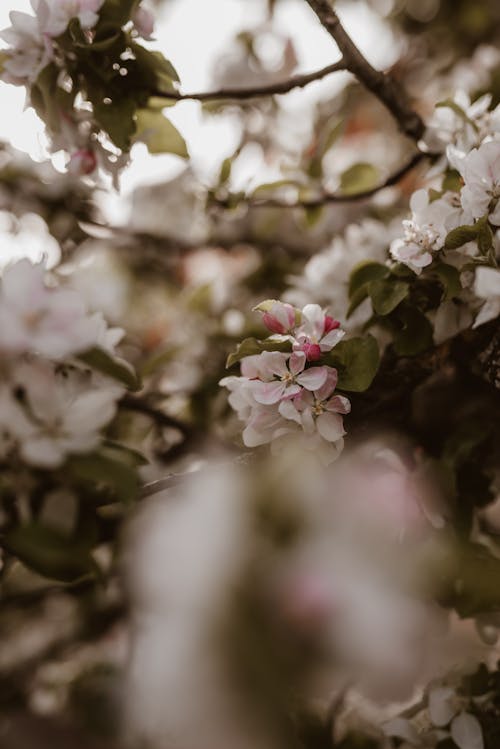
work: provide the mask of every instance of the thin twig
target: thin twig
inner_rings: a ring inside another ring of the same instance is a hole
[[[401,85],[390,76],[376,69],[369,63],[356,46],[343,27],[337,15],[331,6],[329,0],[305,0],[316,14],[323,26],[334,39],[341,53],[345,68],[355,75],[358,80],[381,101],[394,117],[402,131],[408,136],[416,141],[422,137],[425,127],[421,118],[410,106],[406,92]]]
[[[170,415],[156,408],[145,400],[126,395],[121,401],[122,406],[129,410],[144,414],[149,417],[157,424],[162,427],[178,429],[185,437],[192,431],[190,426]]]
[[[191,93],[151,91],[153,96],[177,101],[190,100],[196,100],[201,102],[223,100],[243,100],[265,96],[285,94],[296,88],[302,88],[335,72],[346,70],[346,66],[342,58],[340,61],[331,64],[310,73],[297,75],[285,80],[269,84],[254,87],[242,88],[224,88],[209,92],[195,92]]]
[[[265,198],[253,199],[249,197],[243,197],[240,201],[253,208],[267,207],[286,208],[316,208],[331,203],[347,203],[369,198],[384,189],[395,185],[424,159],[433,157],[434,154],[418,151],[403,165],[383,182],[373,187],[354,194],[322,192],[316,197],[293,201],[276,198]],[[213,202],[219,206],[228,208],[235,206],[235,199],[230,196],[224,199],[212,198]]]

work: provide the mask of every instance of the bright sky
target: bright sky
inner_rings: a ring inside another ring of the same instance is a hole
[[[163,7],[156,25],[157,45],[174,64],[179,73],[183,90],[204,90],[211,88],[211,73],[214,60],[239,30],[256,25],[263,20],[264,3],[252,0],[172,0]],[[202,117],[200,104],[194,102],[181,102],[169,111],[169,115],[187,141],[193,165],[201,175],[210,176],[225,157],[234,151],[237,136],[231,123],[226,117]],[[332,40],[316,20],[304,0],[289,0],[278,5],[277,24],[280,31],[293,39],[299,61],[297,72],[313,70],[329,63],[338,57]],[[6,140],[38,161],[46,158],[43,126],[31,109],[23,110],[25,90],[0,83],[0,99],[2,115],[0,119],[0,140]],[[391,63],[395,52],[390,33],[362,0],[351,1],[342,14],[345,25],[374,65],[384,67]],[[150,156],[141,144],[134,148],[132,163],[122,178],[122,195],[128,194],[137,184],[156,181],[173,176],[183,168],[183,163],[174,156]],[[340,73],[297,92],[290,92],[284,101],[292,110],[336,90],[343,85],[345,74]],[[0,29],[9,25],[8,15],[11,10],[30,11],[29,0],[2,0],[0,7]],[[55,164],[61,167],[65,161],[57,159]]]

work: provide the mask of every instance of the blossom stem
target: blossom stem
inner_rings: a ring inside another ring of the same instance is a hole
[[[351,73],[371,92],[376,96],[392,115],[397,122],[402,132],[417,142],[422,137],[425,127],[421,118],[410,106],[407,94],[403,87],[389,75],[374,68],[362,54],[343,27],[336,13],[331,6],[329,0],[305,0],[315,13],[323,26],[333,38],[340,49],[345,67]]]
[[[195,92],[189,93],[152,91],[153,96],[177,101],[194,100],[202,102],[224,100],[243,100],[274,95],[285,94],[294,89],[306,87],[309,83],[322,79],[335,72],[346,70],[346,65],[343,59],[310,73],[296,75],[282,81],[260,86],[243,88],[224,88],[208,92]]]

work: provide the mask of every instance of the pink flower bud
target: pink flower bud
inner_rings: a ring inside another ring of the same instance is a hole
[[[321,349],[318,344],[310,343],[303,343],[303,350],[306,356],[307,362],[315,362],[321,359]]]
[[[277,334],[287,334],[295,325],[295,310],[290,304],[279,302],[277,302],[272,305],[271,309],[263,313],[263,322],[270,331]]]
[[[327,333],[340,327],[340,322],[336,320],[332,317],[329,315],[325,315],[324,330],[324,334],[326,335]]]
[[[95,153],[89,149],[80,149],[72,154],[68,168],[69,172],[74,175],[79,176],[91,174],[96,169],[97,163],[97,159]]]
[[[271,314],[266,311],[263,315],[263,321],[265,325],[271,332],[279,334],[284,334],[286,330],[284,326]]]
[[[147,40],[151,38],[154,32],[154,24],[155,20],[154,16],[150,10],[142,5],[139,5],[134,12],[132,19],[136,30],[141,37]]]

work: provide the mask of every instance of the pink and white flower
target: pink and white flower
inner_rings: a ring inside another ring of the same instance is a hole
[[[303,308],[301,318],[301,324],[295,332],[295,341],[293,345],[294,351],[304,353],[308,361],[318,361],[321,357],[322,353],[330,351],[344,336],[345,332],[340,329],[340,322],[324,312],[320,306],[316,304],[308,304]]]
[[[267,300],[256,307],[255,309],[263,313],[262,319],[264,324],[272,333],[280,335],[290,334],[296,325],[296,310],[292,305],[275,300]]]
[[[326,366],[309,368],[305,371],[306,357],[304,353],[298,352],[291,355],[278,352],[265,352],[261,354],[260,379],[252,379],[249,386],[255,400],[262,405],[271,405],[292,397],[300,393],[302,389],[314,391],[319,388],[326,382],[330,368]],[[249,371],[244,367],[242,371]]]

